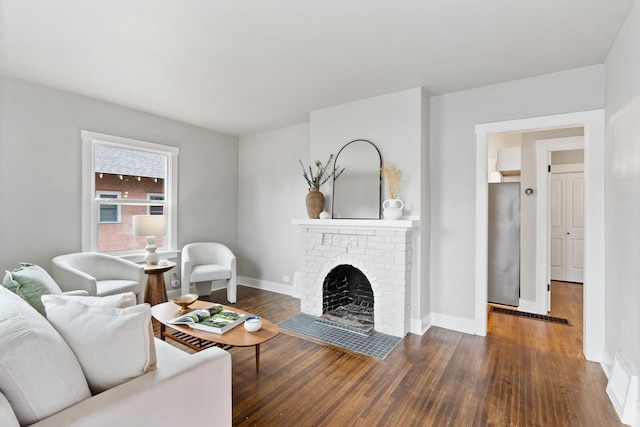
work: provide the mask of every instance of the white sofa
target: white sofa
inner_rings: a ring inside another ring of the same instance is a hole
[[[232,409],[231,358],[229,353],[219,348],[211,348],[195,354],[188,354],[154,337],[157,368],[98,394],[91,395],[82,369],[74,362],[75,354],[52,325],[39,313],[18,296],[0,285],[0,426],[9,427],[25,425],[44,426],[177,426],[189,423],[207,422],[220,426],[232,426]]]

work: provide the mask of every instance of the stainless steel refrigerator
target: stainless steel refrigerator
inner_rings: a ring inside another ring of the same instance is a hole
[[[520,182],[509,182],[507,183],[489,183],[489,189],[488,250],[488,302],[512,306],[519,306],[520,284]]]

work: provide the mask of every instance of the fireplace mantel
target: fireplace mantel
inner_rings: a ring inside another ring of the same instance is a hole
[[[293,219],[291,224],[307,227],[319,227],[324,228],[331,227],[354,228],[398,228],[411,229],[419,227],[419,220],[412,219],[400,220],[382,220],[360,219]]]

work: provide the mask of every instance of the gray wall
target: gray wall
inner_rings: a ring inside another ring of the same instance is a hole
[[[431,103],[431,216],[431,312],[466,319],[474,319],[475,277],[475,187],[476,143],[475,128],[477,124],[604,108],[604,66],[595,66],[505,83],[434,97]]]
[[[306,163],[309,156],[309,124],[303,124],[247,135],[240,137],[239,150],[239,190],[240,194],[239,207],[239,275],[243,276],[244,283],[249,278],[261,281],[251,285],[260,286],[266,282],[270,282],[270,288],[278,289],[282,292],[292,292],[294,272],[298,270],[300,263],[299,256],[301,252],[298,226],[291,224],[293,218],[307,218],[305,199],[308,187],[302,175],[298,159]],[[283,282],[283,276],[289,276],[289,283]]]
[[[605,354],[609,360],[619,351],[623,352],[637,374],[640,370],[640,287],[638,283],[640,276],[640,246],[637,239],[640,234],[640,141],[640,36],[640,3],[636,2],[606,61],[606,114],[608,127],[606,153],[607,172],[606,187],[606,252],[605,275],[606,279],[605,298]],[[633,133],[611,135],[615,128],[612,124],[619,125],[621,121],[629,125]]]
[[[59,254],[81,251],[81,129],[180,147],[178,197],[179,209],[178,240],[179,248],[186,243],[199,240],[214,240],[226,243],[233,249],[237,249],[238,163],[237,138],[81,96],[2,76],[0,80],[0,193],[3,199],[0,214],[0,269],[12,269],[21,261],[35,262],[49,270],[51,258]]]

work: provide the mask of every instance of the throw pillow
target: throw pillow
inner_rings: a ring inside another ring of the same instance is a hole
[[[149,371],[155,369],[155,349],[152,332],[150,327],[151,311],[147,303],[125,308],[91,306],[57,296],[45,295],[42,299],[50,322],[65,340],[76,356],[83,370],[92,393],[96,394],[128,381]]]
[[[60,335],[46,319],[38,313],[22,299],[0,285],[0,390],[10,403],[21,425],[30,425],[37,422],[90,397],[91,394],[79,363],[76,357]]]
[[[82,296],[62,294],[53,296],[56,298],[78,302],[88,306],[109,307],[125,308],[135,306],[137,303],[136,295],[132,292],[127,292],[119,294],[99,297],[97,296]]]
[[[61,294],[62,291],[50,275],[41,267],[35,264],[27,263],[20,263],[20,267],[12,271],[6,271],[3,282],[3,286],[15,293],[26,301],[39,312],[44,316],[46,316],[44,308],[41,299],[41,295],[54,294]]]

